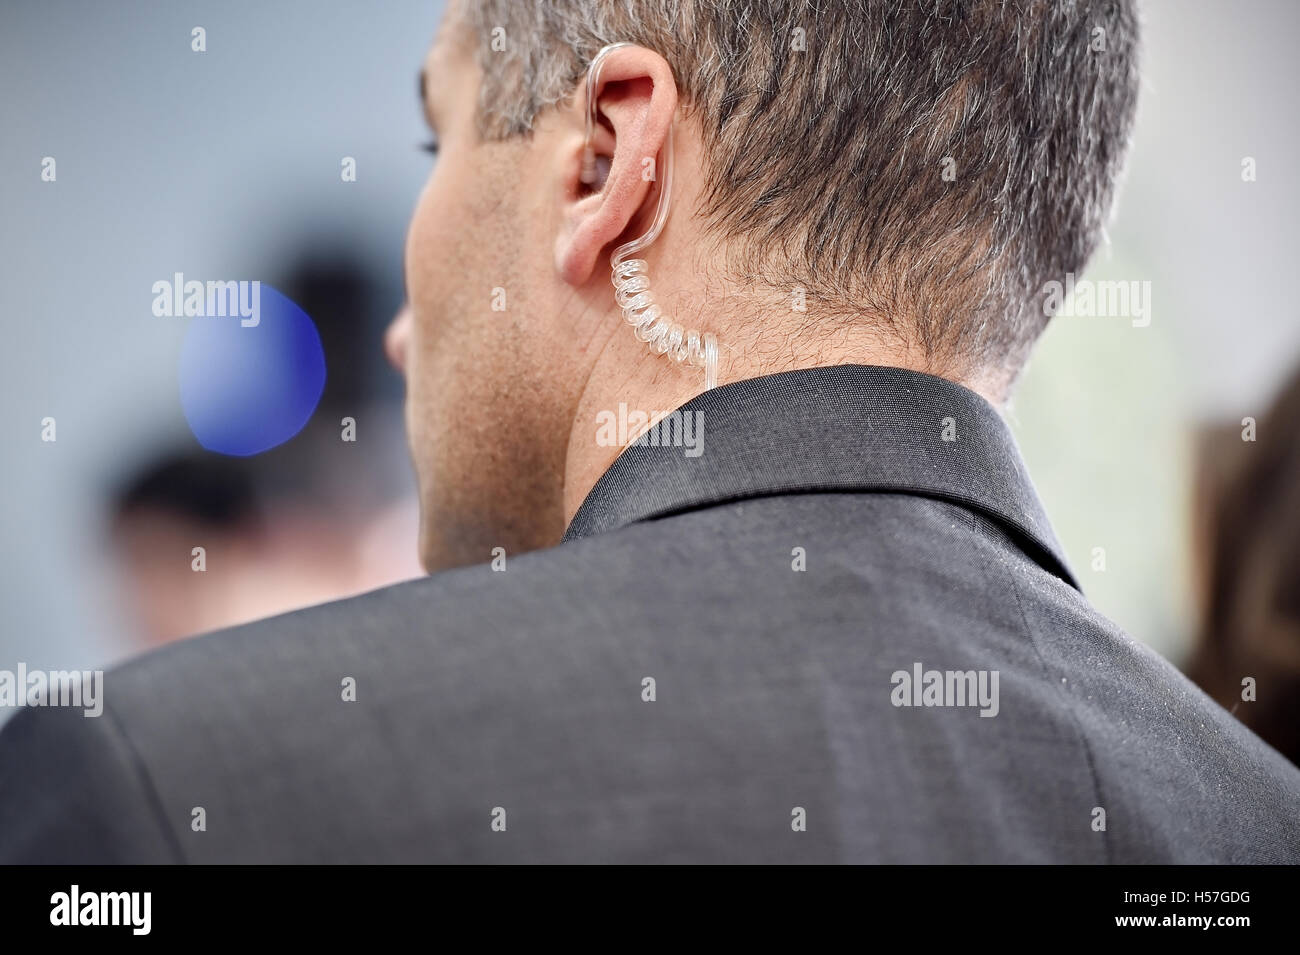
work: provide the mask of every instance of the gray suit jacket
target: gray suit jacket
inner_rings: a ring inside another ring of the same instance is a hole
[[[1300,862],[1300,772],[1159,658],[1092,609],[1076,587],[1006,427],[994,409],[970,391],[938,378],[896,369],[844,365],[722,385],[682,409],[703,414],[703,454],[644,443],[627,448],[590,494],[557,548],[508,558],[504,572],[480,565],[177,644],[109,672],[102,718],[66,709],[24,709],[0,732],[0,861],[241,861]]]

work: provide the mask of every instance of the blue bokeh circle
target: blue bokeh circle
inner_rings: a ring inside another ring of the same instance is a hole
[[[246,457],[274,448],[298,434],[313,415],[323,391],[326,372],[323,347],[314,322],[298,305],[269,285],[260,284],[260,315],[256,325],[244,326],[239,316],[191,316],[181,351],[179,373],[181,406],[194,436],[205,449],[227,455]]]

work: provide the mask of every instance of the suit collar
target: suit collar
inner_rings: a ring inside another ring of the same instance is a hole
[[[600,534],[640,521],[749,497],[810,492],[908,493],[946,500],[982,513],[1007,527],[1041,563],[1072,586],[1078,587],[1036,494],[1013,437],[997,410],[975,393],[943,378],[895,367],[846,365],[798,370],[725,384],[695,397],[678,410],[702,424],[702,453],[692,458],[680,447],[633,443],[623,451],[586,497],[569,526],[564,541]]]

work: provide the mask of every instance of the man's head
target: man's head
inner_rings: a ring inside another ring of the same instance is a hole
[[[677,176],[668,228],[649,253],[653,287],[675,321],[716,334],[724,345],[721,382],[807,365],[848,362],[906,365],[965,383],[996,400],[1005,394],[1046,321],[1040,289],[1084,267],[1109,213],[1131,126],[1137,91],[1137,25],[1132,0],[850,0],[664,0],[625,4],[604,0],[454,0],[425,67],[424,91],[442,151],[411,223],[406,260],[410,313],[392,337],[409,376],[408,420],[425,516],[422,550],[429,568],[487,559],[493,546],[522,551],[557,540],[580,492],[600,475],[575,470],[575,447],[592,435],[582,413],[624,393],[633,400],[684,401],[699,390],[696,372],[645,352],[619,317],[609,282],[609,252],[644,229],[654,202],[653,164],[672,125]],[[620,40],[636,45],[613,53],[601,75],[596,149],[605,178],[593,188],[581,182],[586,67],[601,47]]]

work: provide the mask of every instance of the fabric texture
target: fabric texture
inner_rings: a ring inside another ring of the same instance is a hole
[[[1300,772],[1165,662],[1097,612],[1080,593],[1002,417],[978,395],[943,379],[894,368],[841,365],[722,385],[681,408],[703,423],[701,454],[645,443],[628,446],[588,496],[558,547],[507,558],[504,572],[478,565],[183,642],[134,660],[106,674],[102,718],[67,709],[22,709],[0,732],[0,862],[889,862],[1252,863],[1300,861]]]

